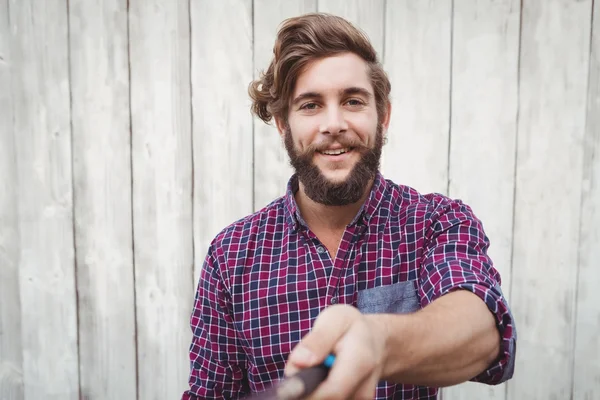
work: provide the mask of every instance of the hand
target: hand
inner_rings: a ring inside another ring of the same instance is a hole
[[[301,369],[319,364],[331,353],[335,354],[336,360],[326,380],[314,392],[310,399],[374,399],[376,387],[382,376],[382,372],[385,364],[385,355],[386,331],[383,322],[374,315],[363,315],[356,308],[346,305],[335,305],[325,309],[316,320],[312,329],[293,350],[290,355],[284,373],[289,376]]]

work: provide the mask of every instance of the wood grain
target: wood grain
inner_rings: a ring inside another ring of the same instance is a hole
[[[131,195],[131,168],[127,15],[127,3],[120,0],[93,2],[82,0],[71,0],[69,4],[73,149],[75,216],[75,233],[79,311],[79,344],[81,397],[92,399],[136,399],[135,305],[134,300]]]
[[[217,233],[236,220],[252,212],[253,186],[252,116],[247,88],[252,79],[252,2],[248,0],[191,2],[192,34],[192,93],[194,133],[194,189],[195,279],[196,283],[210,243]]]
[[[582,203],[579,254],[580,260],[577,293],[577,315],[574,356],[573,385],[573,400],[584,400],[600,398],[600,327],[600,293],[597,288],[600,281],[600,270],[598,266],[600,259],[600,3],[594,2],[591,52],[589,71],[586,132],[583,143],[584,149],[584,165],[582,187]]]
[[[13,122],[13,110],[11,86],[11,79],[15,74],[10,49],[10,33],[8,0],[0,0],[0,111],[0,170],[0,181],[5,190],[0,190],[0,399],[24,400],[22,344],[21,337],[21,306],[19,284],[19,253],[20,249],[18,220],[17,175],[14,137]]]
[[[520,0],[463,0],[454,2],[453,23],[452,106],[450,152],[450,174],[449,195],[454,198],[460,198],[472,207],[476,215],[483,221],[486,232],[491,242],[489,253],[502,277],[502,289],[507,298],[510,292],[515,153],[518,103],[517,93],[518,73]],[[506,385],[490,386],[477,383],[467,383],[443,390],[444,400],[457,399],[505,399]]]
[[[399,0],[386,2],[384,65],[392,84],[392,113],[388,136],[389,140],[383,151],[382,169],[386,177],[398,183],[411,186],[422,192],[434,192],[446,193],[448,184],[448,158],[450,111],[451,23],[451,2]]]
[[[591,1],[550,0],[542,2],[523,2],[520,72],[520,100],[518,129],[513,272],[511,300],[516,321],[519,338],[515,377],[508,385],[509,399],[559,399],[570,398],[572,390],[574,329],[576,321],[575,308],[582,170],[583,166],[586,101],[590,38]]]
[[[135,0],[129,3],[130,56],[132,135],[134,248],[137,325],[139,399],[160,400],[180,397],[187,386],[189,364],[187,356],[191,335],[188,325],[193,299],[192,147],[191,130],[190,65],[190,19],[188,1]]]
[[[262,121],[254,118],[254,209],[260,209],[276,198],[285,194],[287,182],[294,171],[289,164],[289,158],[286,152],[279,134],[274,126],[274,121],[271,125],[267,125]],[[278,27],[284,19],[303,14],[317,11],[316,0],[283,1],[275,0],[254,0],[254,78],[258,77],[261,71],[266,70],[272,58],[274,44]]]
[[[19,223],[21,248],[19,270],[22,319],[23,373],[26,399],[74,400],[79,398],[77,331],[77,309],[74,260],[71,139],[69,87],[68,26],[67,3],[63,0],[52,0],[41,3],[29,0],[10,1],[11,37],[15,70],[20,72],[14,76],[14,123],[18,181]]]

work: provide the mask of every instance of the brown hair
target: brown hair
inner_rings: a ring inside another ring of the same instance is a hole
[[[252,112],[267,123],[274,117],[286,119],[290,100],[297,78],[307,65],[314,60],[346,52],[354,53],[366,61],[369,69],[371,82],[373,86],[379,119],[381,120],[386,113],[391,87],[389,80],[379,61],[375,50],[364,33],[343,18],[324,13],[312,13],[284,20],[279,29],[273,50],[274,56],[266,72],[261,73],[260,78],[251,83],[248,90],[252,101]]]

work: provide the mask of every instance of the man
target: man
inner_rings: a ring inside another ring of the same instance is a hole
[[[332,352],[337,358],[327,378],[313,394],[313,398],[436,399],[437,388],[470,380],[496,385],[512,377],[516,348],[516,333],[513,319],[500,287],[500,277],[487,254],[488,240],[479,221],[465,203],[436,194],[422,195],[413,189],[384,179],[379,171],[379,161],[390,119],[390,84],[368,39],[344,19],[324,14],[310,14],[284,21],[277,35],[272,62],[262,77],[250,85],[254,113],[266,122],[274,119],[296,173],[290,179],[286,194],[259,211],[225,228],[211,243],[202,271],[191,321],[194,336],[190,349],[191,373],[184,399],[237,398],[265,389],[284,376],[320,363]]]

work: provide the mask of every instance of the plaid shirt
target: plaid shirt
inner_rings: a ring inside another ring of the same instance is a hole
[[[338,303],[352,304],[365,313],[404,313],[416,311],[448,292],[459,289],[472,291],[482,299],[494,315],[502,340],[500,358],[473,380],[495,385],[512,377],[516,347],[516,333],[512,316],[500,287],[500,277],[487,254],[489,243],[481,224],[466,204],[438,194],[423,195],[409,187],[397,185],[378,174],[367,201],[345,231],[336,258],[332,259],[324,246],[309,229],[299,213],[294,197],[298,185],[295,175],[289,180],[287,194],[259,211],[234,223],[218,234],[210,246],[202,270],[191,320],[193,339],[189,353],[191,364],[190,389],[183,394],[182,400],[213,398],[239,398],[255,391],[261,391],[282,377],[286,360],[292,349],[309,330],[316,317],[328,305]],[[432,399],[437,397],[437,388],[379,382],[376,399]]]

